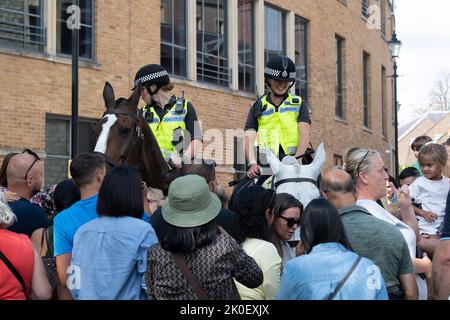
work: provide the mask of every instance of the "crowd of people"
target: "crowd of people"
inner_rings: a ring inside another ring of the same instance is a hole
[[[112,164],[102,152],[80,153],[70,163],[70,178],[43,191],[43,162],[35,152],[26,148],[22,153],[10,153],[3,159],[0,175],[0,299],[178,300],[182,299],[239,300],[270,300],[275,299],[306,300],[403,300],[446,299],[450,297],[450,192],[449,167],[450,139],[444,144],[435,143],[427,136],[418,137],[411,145],[418,161],[403,168],[397,179],[389,175],[380,153],[373,149],[354,147],[345,152],[342,166],[323,172],[319,185],[321,196],[305,205],[292,195],[261,187],[265,179],[260,151],[269,149],[280,158],[292,156],[305,165],[311,125],[307,104],[288,92],[295,80],[295,64],[286,56],[276,56],[269,60],[264,71],[268,91],[250,107],[245,130],[246,142],[247,178],[237,185],[228,200],[222,187],[217,183],[215,162],[201,159],[196,166],[184,166],[185,159],[192,160],[201,145],[201,132],[197,125],[195,109],[188,100],[171,95],[173,86],[166,70],[159,65],[146,65],[137,72],[134,83],[145,103],[142,114],[155,136],[164,158],[176,174],[170,175],[168,193],[148,187],[135,166]]]
[[[448,298],[447,248],[440,247],[450,239],[449,180],[443,173],[448,159],[446,147],[430,141],[424,144],[417,154],[420,171],[408,166],[401,172],[399,184],[389,176],[379,153],[371,149],[355,147],[346,152],[343,166],[334,168],[323,174],[320,184],[321,197],[310,202],[306,207],[291,195],[264,188],[254,183],[241,185],[235,189],[228,203],[221,200],[215,191],[220,189],[216,181],[215,166],[205,162],[194,171],[189,167],[171,182],[167,197],[145,185],[137,168],[126,165],[116,166],[107,172],[105,156],[97,153],[79,153],[70,164],[71,178],[41,192],[43,172],[42,161],[31,149],[5,157],[0,173],[2,188],[0,195],[0,299],[228,299],[262,300],[279,299],[355,299],[384,300]],[[295,250],[290,242],[296,228],[300,228],[300,242],[303,250]]]

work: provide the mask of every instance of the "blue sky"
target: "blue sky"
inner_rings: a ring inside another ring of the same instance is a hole
[[[443,71],[450,71],[450,0],[395,0],[396,14],[397,36],[403,43],[397,63],[398,67],[398,100],[401,105],[399,113],[399,123],[401,124],[414,118],[418,114],[413,110],[428,105],[429,99],[429,93],[435,81]]]

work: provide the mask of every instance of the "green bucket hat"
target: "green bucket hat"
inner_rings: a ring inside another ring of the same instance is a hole
[[[165,221],[174,226],[189,228],[203,225],[214,219],[219,213],[221,209],[221,202],[217,196],[210,191],[205,179],[197,175],[187,175],[175,179],[170,185],[168,195],[168,199],[162,208],[162,215]]]

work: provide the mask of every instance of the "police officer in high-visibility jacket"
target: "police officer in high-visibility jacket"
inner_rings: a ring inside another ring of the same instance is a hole
[[[281,159],[286,155],[299,156],[304,154],[310,142],[310,127],[311,123],[308,105],[298,96],[290,95],[289,90],[295,83],[296,70],[295,65],[291,59],[281,54],[270,59],[265,65],[264,74],[265,79],[268,89],[268,93],[253,103],[249,111],[245,128],[245,149],[248,166],[247,176],[253,178],[261,174],[262,170],[254,151],[255,140],[261,152],[265,149],[269,149]]]
[[[141,68],[136,74],[134,82],[135,87],[141,83],[141,96],[146,104],[142,110],[144,118],[149,125],[157,140],[163,156],[170,164],[180,167],[183,161],[192,159],[201,147],[202,135],[195,109],[188,100],[176,96],[171,93],[175,85],[170,82],[170,78],[168,73],[162,66],[155,64],[150,64]]]

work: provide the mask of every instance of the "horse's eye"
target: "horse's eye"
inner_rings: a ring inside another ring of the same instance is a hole
[[[130,133],[130,129],[128,128],[123,128],[120,133],[122,135],[126,135]]]

